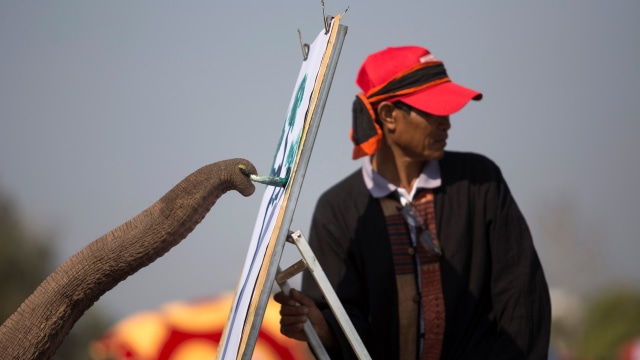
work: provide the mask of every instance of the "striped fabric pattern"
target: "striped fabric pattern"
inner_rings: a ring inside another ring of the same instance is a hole
[[[418,250],[421,267],[421,280],[422,284],[421,293],[421,297],[425,330],[425,335],[421,360],[434,360],[440,358],[441,353],[445,327],[445,311],[441,279],[440,263],[437,256],[430,256],[427,252],[425,248],[419,245]],[[424,218],[431,233],[437,242],[437,235],[435,219],[434,202],[434,196],[432,190],[424,190],[417,194],[413,202],[419,213]]]
[[[386,222],[392,250],[396,275],[411,274],[415,274],[414,265],[414,258],[412,254],[413,249],[405,221],[403,216],[399,213],[386,216]]]
[[[420,243],[414,248],[411,243],[408,227],[402,215],[397,211],[390,211],[391,206],[385,205],[385,216],[393,257],[395,271],[397,276],[416,274],[415,264],[417,256],[420,266],[420,278],[421,288],[419,289],[416,281],[416,291],[419,295],[424,323],[424,335],[423,350],[420,359],[438,359],[441,354],[445,325],[445,312],[441,278],[439,256],[431,255]],[[412,202],[420,214],[426,221],[429,231],[437,241],[437,233],[436,229],[433,192],[427,188],[417,193]],[[396,202],[395,207],[401,206],[396,200],[390,200]],[[388,204],[388,198],[382,201]],[[399,293],[408,293],[399,289]],[[399,299],[401,304],[403,299]]]

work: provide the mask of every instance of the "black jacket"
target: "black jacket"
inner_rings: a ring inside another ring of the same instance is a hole
[[[447,152],[440,162],[442,185],[434,191],[437,234],[442,246],[441,273],[446,312],[442,359],[547,359],[551,313],[548,287],[528,227],[497,166],[485,156],[469,153]],[[398,355],[398,316],[397,293],[392,255],[384,217],[379,201],[370,195],[358,170],[325,192],[317,203],[308,240],[315,254],[373,359],[396,359]],[[315,299],[339,338],[342,348],[340,352],[332,354],[332,359],[355,358],[347,341],[311,276],[304,274],[302,290]]]

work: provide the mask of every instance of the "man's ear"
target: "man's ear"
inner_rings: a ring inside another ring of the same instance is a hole
[[[380,122],[383,126],[389,130],[394,130],[396,125],[394,113],[397,109],[392,103],[387,101],[382,101],[378,106],[377,111],[377,115]]]

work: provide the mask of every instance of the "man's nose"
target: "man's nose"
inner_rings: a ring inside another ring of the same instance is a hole
[[[450,129],[451,127],[450,119],[449,116],[440,116],[438,120],[438,126],[441,130],[446,131]]]

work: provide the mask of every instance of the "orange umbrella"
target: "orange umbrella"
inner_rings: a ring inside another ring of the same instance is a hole
[[[94,360],[208,360],[215,359],[217,347],[227,320],[233,299],[233,293],[195,301],[185,302],[181,301],[169,303],[156,310],[136,313],[120,321],[90,345],[90,353]],[[268,303],[253,354],[253,359],[270,360],[283,359],[314,359],[305,343],[290,339],[279,333],[279,305],[270,299]]]

